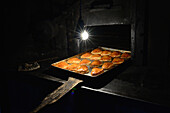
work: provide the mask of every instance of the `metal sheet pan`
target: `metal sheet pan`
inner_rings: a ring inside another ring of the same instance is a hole
[[[97,47],[92,49],[91,49],[82,53],[78,54],[68,58],[55,62],[51,64],[51,70],[52,68],[51,74],[53,74],[55,76],[59,77],[63,79],[68,79],[68,77],[71,77],[69,76],[83,80],[86,86],[96,87],[100,87],[101,83],[103,83],[107,81],[106,79],[111,80],[114,76],[118,74],[118,72],[122,72],[125,67],[128,67],[128,65],[131,60],[131,58],[127,59],[125,59],[125,60],[122,64],[116,65],[114,65],[111,69],[107,70],[104,70],[104,72],[95,76],[92,76],[91,74],[91,70],[92,70],[89,65],[87,66],[89,70],[89,73],[84,74],[80,74],[75,72],[64,69],[59,68],[52,65],[63,61],[66,61],[71,58],[76,57],[82,60],[82,58],[80,58],[81,55],[87,52],[91,52],[93,50],[97,48],[101,48],[102,50],[119,51],[122,53],[127,52],[127,53],[131,53],[131,51],[116,49],[104,47]],[[90,60],[91,62],[94,60]],[[101,68],[101,67],[102,66],[98,67]],[[113,61],[113,58],[112,59]]]

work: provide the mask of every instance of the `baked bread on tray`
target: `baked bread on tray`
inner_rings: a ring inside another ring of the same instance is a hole
[[[101,68],[96,68],[96,67],[92,69],[91,74],[93,76],[98,75],[104,72],[105,71]]]
[[[114,65],[114,64],[110,62],[106,62],[102,65],[102,69],[108,70],[109,69],[113,67]]]
[[[93,55],[89,52],[85,53],[82,55],[81,54],[81,58],[89,58]]]
[[[102,50],[101,56],[104,56],[112,54],[110,53],[112,52],[108,50],[104,50],[103,52]]]
[[[120,51],[113,51],[110,56],[114,58],[115,57],[120,57],[121,53]]]
[[[129,58],[131,57],[131,54],[126,52],[122,54],[121,57],[122,58],[126,58],[124,59]]]
[[[114,58],[112,62],[114,64],[120,64],[124,62],[124,59],[122,58]]]
[[[58,62],[51,64],[52,66],[64,69],[66,69],[73,72],[81,74],[91,74],[91,76],[96,76],[101,74],[105,71],[109,70],[120,64],[121,64],[127,60],[127,59],[131,57],[131,55],[130,51],[126,51],[113,49],[114,50],[102,48],[98,47],[100,48],[94,49],[91,51],[87,51],[85,52],[74,56]]]
[[[82,65],[78,67],[76,71],[77,73],[84,74],[89,73],[88,67],[86,65]]]
[[[68,59],[67,63],[71,63],[69,64],[74,63],[80,63],[81,60],[78,58],[71,58],[69,59]]]
[[[99,54],[95,54],[91,56],[90,59],[91,60],[100,60],[101,59],[101,55]]]
[[[102,62],[98,60],[94,60],[96,61],[93,61],[90,65],[91,68],[96,67],[100,67],[102,64]]]
[[[111,61],[111,56],[107,56],[109,55],[105,56],[102,56],[100,60],[101,61]]]
[[[84,59],[78,64],[83,65],[88,65],[92,62],[91,61],[87,59]]]
[[[90,52],[93,54],[101,54],[102,52],[103,51],[99,48],[95,49]]]
[[[64,69],[67,69],[69,65],[69,64],[63,61],[61,62],[52,64],[52,66]]]

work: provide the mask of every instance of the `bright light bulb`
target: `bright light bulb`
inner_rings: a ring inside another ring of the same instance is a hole
[[[85,30],[81,33],[82,40],[87,40],[89,36],[88,32]]]

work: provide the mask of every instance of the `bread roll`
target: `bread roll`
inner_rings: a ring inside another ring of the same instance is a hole
[[[96,61],[93,61],[90,65],[91,68],[96,67],[100,67],[102,64],[102,62],[98,60],[94,60]]]
[[[122,52],[117,51],[113,51],[110,56],[114,58],[115,57],[120,57],[121,53]]]
[[[84,59],[78,64],[83,65],[88,65],[92,62],[90,60]]]
[[[126,59],[131,57],[131,54],[126,52],[122,54],[121,57],[121,58],[125,58]]]
[[[102,50],[101,56],[104,56],[112,54],[111,53],[111,51],[107,50],[103,51]]]
[[[66,62],[69,63],[80,63],[81,60],[77,58],[71,58]]]
[[[101,54],[102,52],[103,51],[99,48],[96,48],[98,49],[94,49],[94,50],[90,52],[93,54]]]
[[[52,66],[53,66],[64,69],[67,69],[69,65],[69,64],[63,61],[58,63],[52,64]]]
[[[68,66],[68,70],[73,71],[77,70],[77,69],[80,65],[75,63],[73,64],[72,64]]]
[[[89,58],[93,55],[89,52],[88,52],[84,54],[80,57],[83,58]]]
[[[104,72],[104,70],[100,68],[96,68],[96,67],[92,69],[91,74],[93,76],[98,75]]]
[[[122,58],[114,58],[112,62],[114,64],[120,64],[124,62],[124,59]]]
[[[90,60],[100,60],[101,59],[101,55],[99,54],[95,54],[91,56]]]
[[[84,74],[89,72],[88,67],[86,65],[82,65],[78,67],[76,71],[77,73]]]
[[[111,68],[115,65],[114,64],[110,62],[106,62],[102,65],[102,69],[106,69],[106,70]]]
[[[111,56],[102,56],[100,60],[101,61],[111,61]]]

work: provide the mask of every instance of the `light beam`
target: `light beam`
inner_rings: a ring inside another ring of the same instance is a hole
[[[85,29],[81,34],[82,41],[83,40],[87,40],[89,37],[89,35],[87,31]]]

